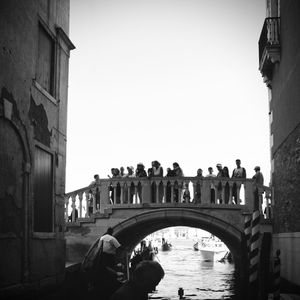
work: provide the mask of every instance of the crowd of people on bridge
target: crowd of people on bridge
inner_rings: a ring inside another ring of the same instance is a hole
[[[111,168],[111,175],[108,175],[109,178],[149,178],[147,179],[156,178],[183,177],[184,175],[181,167],[178,162],[174,162],[172,168],[166,168],[166,174],[164,174],[164,170],[159,161],[156,160],[151,162],[151,167],[146,170],[144,163],[138,163],[135,170],[133,166],[128,166],[126,173],[124,167],[116,168]],[[195,177],[199,179],[208,178],[217,178],[221,179],[228,178],[235,178],[240,179],[246,178],[246,169],[241,166],[241,159],[235,159],[236,166],[233,170],[231,176],[228,167],[219,163],[215,165],[218,172],[214,173],[213,167],[209,167],[206,175],[203,175],[203,170],[199,167]],[[182,194],[176,182],[173,186],[173,190],[171,192],[171,185],[169,182],[166,187],[166,197],[165,202],[171,202],[171,196],[174,203],[175,202],[186,202],[201,203],[201,186],[198,182],[195,187],[194,198],[191,197],[188,183],[183,183]],[[228,184],[222,187],[221,181],[216,188],[212,182],[211,185],[211,203],[215,203],[215,202],[228,204],[229,202],[230,193]],[[89,203],[88,212],[89,215],[96,211],[100,211],[100,192],[99,190],[100,178],[97,173],[89,186],[97,188],[90,191],[93,195]],[[133,203],[136,191],[136,187],[132,184],[131,186],[124,186],[124,196],[123,203]],[[158,185],[158,193],[155,185],[152,185],[151,190],[152,203],[161,202],[164,195],[163,185]],[[120,201],[121,189],[119,185],[116,189],[111,185],[110,192],[110,199],[111,203],[119,203]],[[252,178],[257,185],[264,185],[264,178],[259,166],[255,166],[254,170],[255,172]],[[239,204],[237,185],[233,185],[232,190],[232,195],[233,203]],[[140,200],[142,196],[142,188],[139,184],[137,188],[137,194]],[[92,200],[94,196],[95,201]]]
[[[138,163],[136,169],[132,166],[127,166],[127,172],[125,172],[125,168],[123,166],[119,168],[111,168],[111,175],[106,175],[110,178],[142,178],[165,177],[180,177],[184,176],[182,169],[178,163],[176,162],[173,163],[173,168],[166,168],[166,173],[164,176],[164,170],[159,161],[156,160],[151,162],[151,167],[146,170],[144,163]],[[200,167],[197,171],[196,177],[205,178],[213,177],[222,178],[246,178],[246,169],[241,166],[241,160],[236,158],[236,166],[232,172],[231,177],[227,166],[222,167],[222,164],[218,163],[216,166],[217,170],[217,174],[214,173],[213,167],[209,167],[207,175],[203,177],[203,171]],[[257,184],[263,185],[264,181],[262,173],[260,172],[260,168],[261,167],[257,166],[253,169],[255,170],[255,174],[253,178]],[[98,184],[100,179],[98,174],[94,175],[94,180],[90,185]]]

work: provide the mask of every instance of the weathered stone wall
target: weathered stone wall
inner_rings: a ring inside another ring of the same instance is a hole
[[[285,141],[277,151],[274,156],[274,169],[273,180],[275,204],[274,210],[275,220],[274,218],[275,226],[275,232],[300,232],[300,153],[300,122],[296,129],[289,135]]]
[[[272,89],[270,94],[271,134],[273,137],[271,144],[271,155],[273,164],[272,183],[274,190],[273,198],[275,203],[274,208],[274,227],[273,246],[274,252],[277,248],[281,250],[281,263],[282,265],[281,276],[286,280],[299,285],[299,266],[300,254],[299,250],[300,214],[300,100],[300,36],[299,34],[300,22],[299,16],[300,12],[300,1],[280,1],[280,62],[276,63],[273,68]]]
[[[39,1],[33,0],[22,1],[14,0],[1,0],[0,5],[0,135],[0,285],[0,298],[19,292],[25,289],[36,288],[57,283],[63,279],[65,263],[64,216],[66,141],[68,70],[69,52],[73,46],[67,36],[69,31],[69,0],[43,0]],[[51,232],[34,232],[34,173],[35,149],[36,145],[40,147],[53,157],[53,166],[52,211],[48,212],[53,217],[52,228]],[[41,25],[46,28],[55,45],[54,72],[55,89],[51,95],[46,93],[38,84],[36,79],[39,44],[39,29]]]

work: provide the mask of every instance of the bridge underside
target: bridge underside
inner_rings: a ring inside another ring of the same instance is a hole
[[[242,231],[231,224],[220,219],[193,209],[171,208],[152,211],[148,211],[137,215],[122,222],[117,224],[114,228],[115,235],[124,247],[124,253],[120,253],[125,256],[125,253],[131,253],[139,242],[148,235],[156,231],[167,227],[178,226],[185,226],[197,228],[205,230],[220,238],[227,246],[231,251],[235,265],[235,267],[239,274],[246,274],[246,254]]]
[[[128,251],[132,251],[139,242],[148,235],[156,231],[167,227],[178,226],[184,226],[193,227],[205,230],[220,238],[228,247],[232,252],[236,252],[235,249],[240,253],[242,234],[240,230],[234,226],[210,215],[205,214],[193,209],[170,208],[144,212],[115,225],[114,230],[115,234],[120,241],[122,245],[124,245]]]

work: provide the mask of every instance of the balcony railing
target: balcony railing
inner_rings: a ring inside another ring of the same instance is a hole
[[[270,74],[272,66],[275,62],[280,61],[280,18],[276,17],[277,18],[266,18],[263,27],[259,41],[259,68],[263,76],[271,77],[271,74]]]
[[[65,219],[73,222],[78,218],[87,218],[92,217],[98,214],[103,214],[107,208],[138,208],[150,206],[157,206],[162,207],[181,203],[184,205],[190,205],[194,207],[200,206],[239,205],[248,205],[251,210],[253,209],[255,200],[255,190],[261,199],[259,208],[262,212],[262,203],[267,208],[271,206],[271,191],[269,187],[255,185],[252,179],[207,178],[185,177],[143,178],[135,178],[128,178],[101,179],[99,185],[90,186],[65,194]],[[190,193],[190,200],[184,197],[186,188]]]

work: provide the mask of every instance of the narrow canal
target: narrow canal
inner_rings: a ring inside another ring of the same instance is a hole
[[[158,286],[156,292],[150,295],[149,299],[179,299],[178,293],[178,289],[181,288],[184,290],[184,295],[185,299],[236,299],[236,290],[234,265],[227,262],[222,263],[217,261],[204,261],[200,252],[193,249],[193,240],[189,239],[172,239],[170,241],[172,245],[172,250],[163,252],[162,250],[158,252],[157,259],[163,267],[165,271],[165,276]]]

